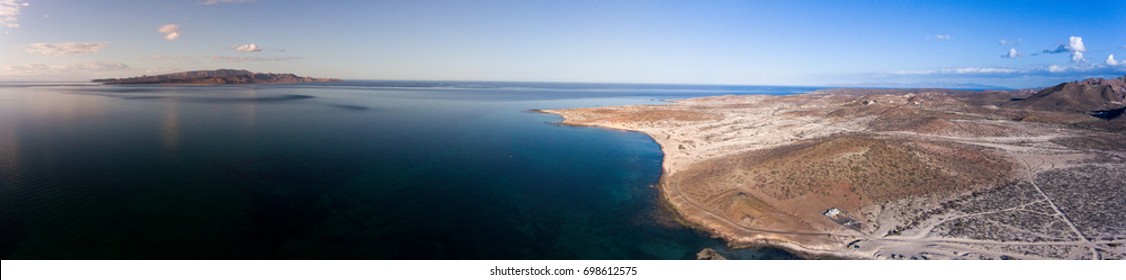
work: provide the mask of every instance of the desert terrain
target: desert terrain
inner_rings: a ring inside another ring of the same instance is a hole
[[[643,105],[539,111],[563,116],[563,124],[637,131],[651,136],[664,151],[663,173],[658,191],[683,222],[723,238],[734,247],[773,246],[810,257],[881,259],[1126,259],[1126,146],[1126,118],[1120,117],[1126,102],[1126,77],[1077,81],[1039,90],[989,91],[960,91],[937,89],[832,89],[791,96],[744,95],[695,98],[659,105]]]

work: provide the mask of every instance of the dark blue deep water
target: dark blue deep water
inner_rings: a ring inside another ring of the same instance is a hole
[[[775,249],[727,250],[721,240],[675,224],[659,206],[655,185],[660,175],[661,150],[650,138],[638,133],[556,125],[559,116],[528,112],[532,109],[654,103],[664,99],[727,94],[785,94],[809,91],[813,88],[773,87],[357,81],[326,84],[278,86],[184,86],[0,85],[0,256],[4,259],[687,259],[703,248],[713,248],[735,258],[793,258]]]

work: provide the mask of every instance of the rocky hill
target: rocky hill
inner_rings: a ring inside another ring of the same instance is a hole
[[[290,84],[314,82],[324,82],[339,81],[339,79],[303,77],[287,73],[256,73],[245,70],[220,69],[216,70],[206,70],[182,72],[162,75],[104,79],[96,79],[91,82],[106,84],[175,84],[198,85],[231,84]]]
[[[1013,107],[1055,111],[1091,112],[1118,110],[1126,106],[1126,76],[1111,79],[1095,78],[1072,82],[1062,83],[1053,87],[1046,88],[1022,100],[1015,100],[1005,105]]]

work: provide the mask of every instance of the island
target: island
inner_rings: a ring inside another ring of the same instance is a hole
[[[1087,79],[1038,90],[862,89],[831,89],[790,96],[753,95],[704,97],[673,101],[669,104],[550,110],[538,111],[563,116],[563,124],[635,131],[650,135],[663,151],[663,173],[658,187],[662,200],[684,223],[721,237],[734,247],[775,246],[809,258],[907,259],[1126,259],[1126,160],[1126,118],[1120,117],[1126,105],[1126,76],[1112,79]]]
[[[291,84],[317,82],[331,82],[340,81],[340,79],[330,78],[319,78],[303,77],[292,74],[264,73],[257,73],[245,70],[223,69],[216,70],[205,70],[182,72],[151,76],[144,76],[124,78],[96,79],[91,82],[109,85],[116,84],[157,84],[180,85],[207,85],[230,84]]]

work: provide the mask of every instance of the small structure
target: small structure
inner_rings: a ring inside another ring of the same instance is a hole
[[[837,208],[830,208],[821,213],[832,221],[844,227],[858,231],[861,231],[862,226],[860,222],[849,214]]]
[[[823,216],[824,215],[829,218],[836,218],[839,213],[840,215],[841,211],[839,209],[835,208],[831,208],[823,212]]]

